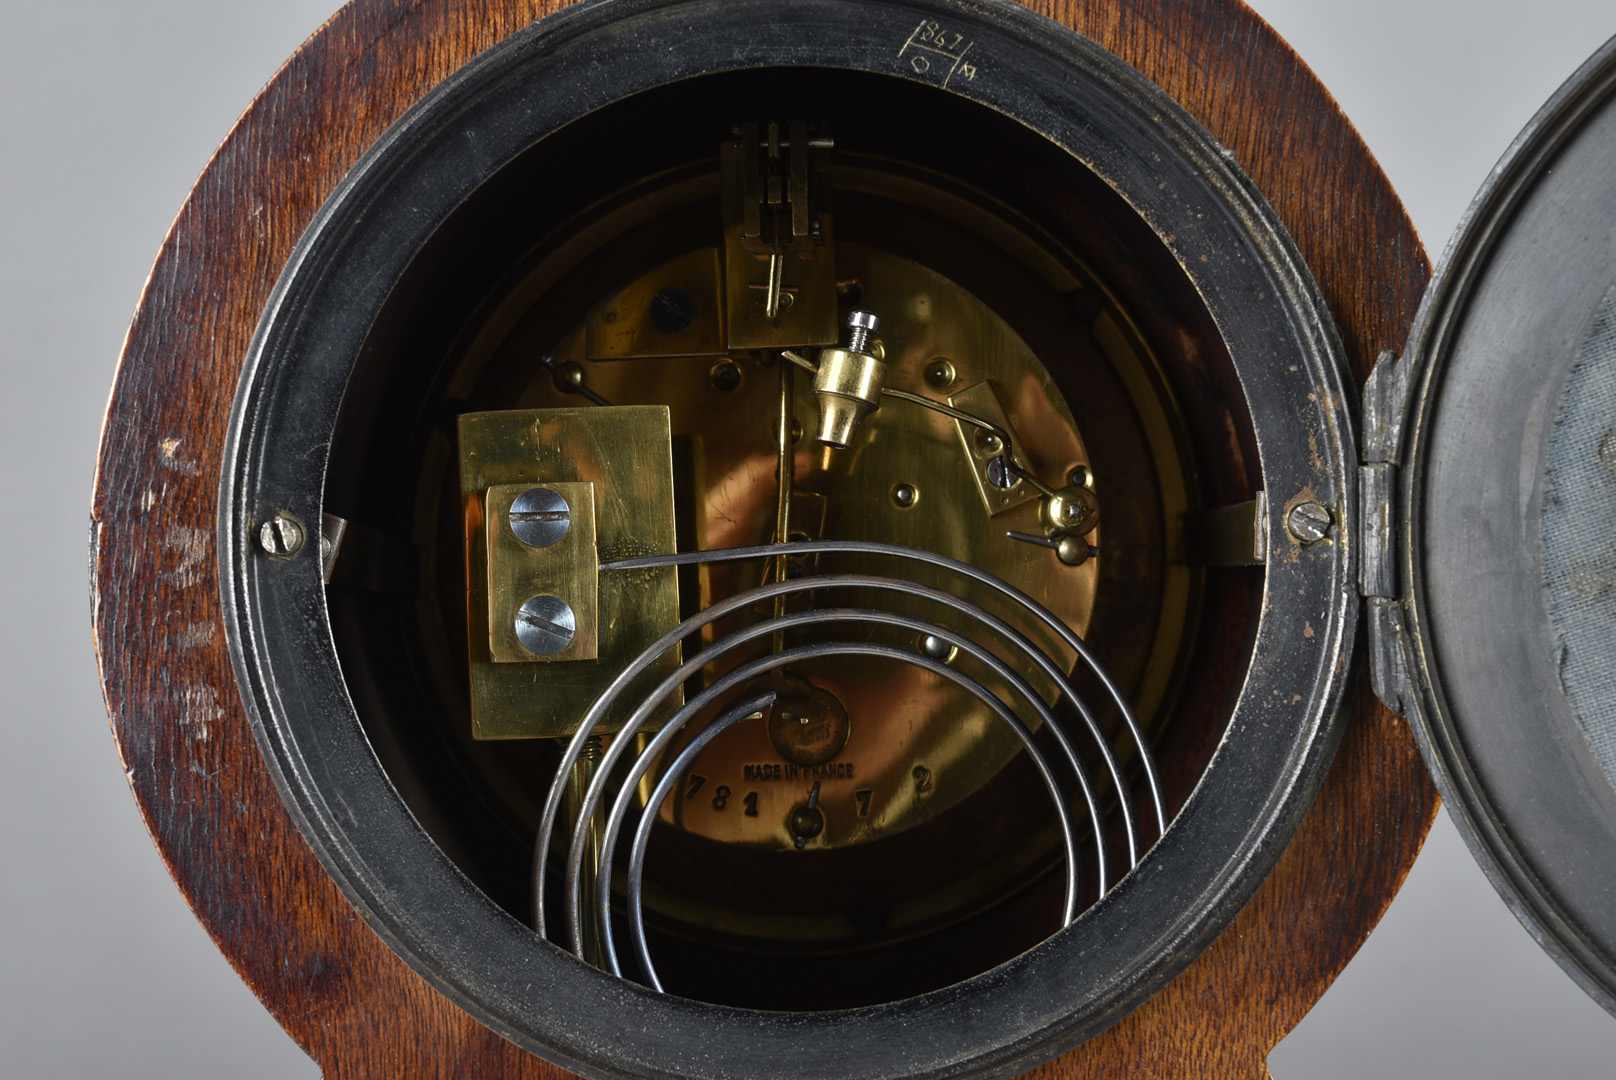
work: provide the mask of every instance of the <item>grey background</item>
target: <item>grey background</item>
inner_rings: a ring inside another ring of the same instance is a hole
[[[0,0],[0,484],[3,494],[0,656],[0,1075],[22,1077],[315,1078],[317,1071],[244,989],[190,915],[152,848],[127,788],[97,690],[87,615],[85,552],[87,509],[99,423],[124,330],[155,251],[189,187],[237,115],[284,58],[334,10],[333,0],[279,0],[250,4],[213,0]],[[1594,1006],[1535,946],[1496,898],[1444,816],[1387,918],[1339,982],[1269,1060],[1276,1078],[1609,1076],[1616,1072],[1616,1022]],[[1357,124],[1406,202],[1428,246],[1440,249],[1487,171],[1543,99],[1616,28],[1611,0],[1400,0],[1263,0],[1255,5],[1311,64]]]

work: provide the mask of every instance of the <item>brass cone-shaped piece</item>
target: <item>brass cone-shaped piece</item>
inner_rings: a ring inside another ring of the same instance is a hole
[[[872,355],[847,349],[834,348],[822,350],[813,386],[819,406],[819,424],[816,436],[819,442],[834,448],[845,448],[850,444],[859,425],[869,414],[877,409],[887,369],[885,364]]]

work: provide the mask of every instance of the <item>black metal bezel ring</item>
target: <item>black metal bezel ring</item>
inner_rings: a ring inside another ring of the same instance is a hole
[[[1323,302],[1284,229],[1228,153],[1163,92],[1108,52],[1051,21],[1003,0],[604,0],[567,9],[517,33],[442,83],[379,140],[323,207],[289,261],[261,319],[236,396],[220,494],[221,586],[233,664],[265,761],[301,831],[352,903],[400,956],[473,1016],[532,1052],[590,1077],[983,1077],[1015,1074],[1071,1048],[1124,1017],[1205,949],[1266,877],[1315,795],[1337,744],[1356,621],[1356,555],[1342,526],[1331,543],[1288,544],[1281,518],[1287,500],[1307,491],[1345,526],[1357,476],[1342,355]],[[588,112],[643,90],[708,73],[777,66],[855,70],[925,84],[978,103],[1039,134],[1094,171],[1140,214],[1193,282],[1224,338],[1249,402],[1270,509],[1266,593],[1250,667],[1225,738],[1177,819],[1141,865],[1072,926],[1020,957],[967,981],[910,1000],[834,1013],[769,1014],[664,997],[593,970],[538,937],[480,893],[416,823],[365,739],[334,650],[318,559],[266,560],[253,543],[253,524],[278,509],[318,522],[332,432],[354,362],[391,288],[440,222],[508,160]],[[916,28],[935,19],[972,39],[973,79],[918,73],[899,53]]]

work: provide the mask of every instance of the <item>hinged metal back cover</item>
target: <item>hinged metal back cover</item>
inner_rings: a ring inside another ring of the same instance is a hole
[[[1364,559],[1377,693],[1409,716],[1440,790],[1478,860],[1522,922],[1592,996],[1616,1013],[1616,44],[1613,39],[1548,102],[1497,167],[1452,241],[1418,315],[1403,359],[1385,359],[1366,392],[1364,522],[1394,544],[1395,562]]]

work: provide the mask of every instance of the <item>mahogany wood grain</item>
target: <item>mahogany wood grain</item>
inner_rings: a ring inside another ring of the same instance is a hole
[[[457,1077],[556,1078],[567,1076],[476,1022],[406,966],[348,905],[290,820],[262,763],[237,693],[223,633],[217,580],[216,503],[224,433],[242,360],[267,295],[311,216],[357,158],[406,108],[477,53],[560,5],[542,0],[354,0],[293,55],[241,118],[201,177],[161,249],[127,338],[105,426],[93,505],[93,608],[106,702],[130,781],[158,849],[201,922],[264,1005],[333,1080]],[[1307,1012],[1367,936],[1413,863],[1438,802],[1405,724],[1375,704],[1365,686],[1322,794],[1271,877],[1209,952],[1119,1026],[1032,1074],[1044,1080],[1109,1077],[1259,1078],[1269,1049]],[[1289,227],[1317,276],[1360,378],[1380,348],[1399,348],[1429,274],[1424,251],[1387,180],[1326,91],[1278,36],[1237,0],[1094,0],[1028,4],[1110,48],[1176,97],[1237,156]]]

